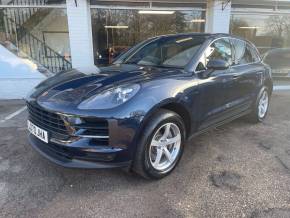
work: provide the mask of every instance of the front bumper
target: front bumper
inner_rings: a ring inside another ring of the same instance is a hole
[[[105,168],[128,167],[131,165],[131,160],[123,161],[121,160],[124,154],[124,150],[116,149],[112,148],[108,149],[101,149],[89,150],[84,147],[74,147],[59,145],[52,143],[45,143],[41,141],[35,137],[31,134],[29,134],[29,141],[33,148],[37,151],[43,156],[54,163],[60,165],[64,167],[73,168]]]
[[[29,120],[34,124],[48,133],[49,143],[44,143],[33,135],[29,135],[29,140],[33,147],[41,154],[53,162],[66,167],[79,168],[107,168],[128,166],[133,158],[136,147],[136,143],[141,127],[143,116],[135,113],[129,115],[125,114],[121,115],[116,112],[108,114],[103,114],[97,111],[86,111],[76,110],[69,112],[58,112],[63,110],[52,110],[40,105],[34,101],[28,102]]]

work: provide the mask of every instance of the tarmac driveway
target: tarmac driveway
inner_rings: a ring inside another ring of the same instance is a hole
[[[0,123],[0,217],[167,217],[290,217],[290,92],[276,92],[272,99],[271,110],[268,118],[263,124],[253,125],[241,120],[236,121],[200,136],[188,142],[184,155],[178,167],[169,177],[159,181],[147,181],[119,170],[86,170],[66,169],[55,165],[44,159],[35,152],[28,143],[25,118],[27,112],[23,112],[11,119]],[[17,109],[4,102],[0,102],[0,108],[6,107],[5,113],[0,111],[1,119],[7,115],[7,110],[12,113]],[[21,107],[22,102],[17,102],[17,108]]]

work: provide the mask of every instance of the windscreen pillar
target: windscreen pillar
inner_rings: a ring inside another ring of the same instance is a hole
[[[227,0],[207,0],[206,17],[206,26],[205,28],[207,33],[229,33],[230,22],[231,8],[231,1]]]
[[[91,16],[89,2],[86,0],[66,0],[67,8],[68,25],[71,55],[72,67],[85,73],[90,73],[99,72],[98,68],[96,67],[94,63],[93,46],[92,35]]]

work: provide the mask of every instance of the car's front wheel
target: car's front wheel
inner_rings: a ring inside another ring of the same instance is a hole
[[[163,177],[169,174],[174,169],[178,162],[181,157],[183,150],[184,146],[185,134],[185,129],[183,121],[181,117],[177,114],[171,111],[165,110],[160,110],[151,118],[149,123],[146,126],[137,149],[133,166],[134,171],[140,175],[146,178],[158,179]]]

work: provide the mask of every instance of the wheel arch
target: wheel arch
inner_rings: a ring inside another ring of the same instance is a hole
[[[192,119],[189,110],[181,103],[171,100],[167,100],[157,105],[149,111],[145,117],[144,118],[142,124],[142,128],[140,129],[143,129],[150,120],[150,119],[158,110],[165,109],[174,112],[179,115],[182,119],[186,129],[186,138],[188,138],[189,137],[192,130]]]
[[[269,94],[272,95],[273,87],[273,83],[270,79],[266,79],[264,84],[267,88],[269,90]]]
[[[140,164],[142,159],[142,148],[145,143],[148,143],[148,136],[154,124],[158,123],[170,116],[173,112],[179,115],[183,121],[183,125],[182,129],[186,129],[183,133],[184,139],[186,140],[190,134],[189,133],[191,126],[190,124],[191,120],[190,114],[188,109],[181,103],[166,100],[166,101],[161,103],[157,105],[147,112],[146,116],[144,116],[137,134],[135,136],[135,142],[133,162],[132,161],[131,169],[138,173],[140,175],[146,178],[151,178],[144,170],[144,166]],[[162,111],[169,112],[163,114]],[[152,123],[152,118],[154,120]]]
[[[181,117],[185,126],[186,130],[186,138],[188,138],[190,134],[191,130],[191,117],[189,112],[182,104],[173,102],[172,103],[168,103],[164,105],[163,105],[158,109],[164,109],[169,110],[176,113],[177,114]]]

